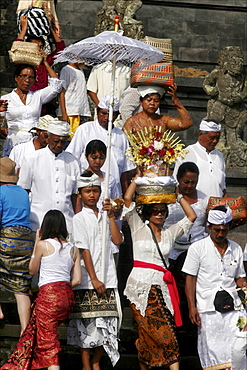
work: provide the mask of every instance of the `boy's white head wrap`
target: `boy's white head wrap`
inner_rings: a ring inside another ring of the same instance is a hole
[[[232,220],[232,211],[230,207],[228,206],[226,207],[227,211],[225,212],[218,210],[210,210],[208,214],[208,222],[215,225],[227,224],[228,223]]]
[[[200,124],[199,129],[201,131],[216,132],[220,132],[221,130],[221,125],[217,123],[216,123],[213,121],[208,121],[210,122],[203,120],[202,120]]]
[[[99,178],[96,174],[91,175],[93,176],[87,177],[80,176],[77,181],[77,187],[80,188],[95,186],[101,186],[101,182]]]

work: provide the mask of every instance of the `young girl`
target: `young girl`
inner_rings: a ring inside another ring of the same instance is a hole
[[[88,173],[82,175],[78,180],[78,190],[79,196],[83,204],[83,208],[81,212],[76,214],[73,219],[73,237],[76,245],[81,250],[82,258],[82,284],[76,287],[75,292],[75,296],[76,302],[74,311],[70,316],[71,319],[68,328],[68,344],[80,347],[83,366],[82,370],[100,370],[100,360],[104,350],[106,351],[114,366],[119,358],[117,338],[119,317],[121,312],[118,292],[117,291],[117,280],[116,269],[111,248],[110,237],[113,243],[118,244],[122,243],[122,236],[114,218],[112,206],[107,198],[103,206],[103,211],[107,211],[109,222],[107,231],[106,256],[105,264],[104,281],[102,281],[101,273],[102,245],[102,212],[97,208],[97,204],[100,197],[101,189],[100,187],[101,183],[99,178],[96,174]],[[94,355],[90,362],[90,349],[94,349]]]
[[[66,240],[68,235],[65,218],[61,212],[57,210],[50,210],[46,214],[43,220],[40,230],[37,230],[36,241],[33,254],[30,261],[29,268],[30,275],[36,275],[40,269],[39,286],[40,290],[32,309],[32,313],[30,321],[17,344],[15,349],[8,361],[0,369],[22,370],[42,368],[46,367],[50,370],[60,370],[58,355],[61,350],[61,348],[58,338],[58,325],[68,317],[74,306],[74,296],[72,288],[81,283],[81,271],[79,250]]]
[[[179,351],[175,331],[175,324],[180,327],[182,323],[179,308],[179,303],[178,294],[174,283],[174,279],[169,271],[167,271],[168,257],[172,246],[175,240],[184,233],[188,232],[197,215],[180,193],[177,199],[184,211],[186,216],[176,224],[165,230],[163,225],[168,214],[168,208],[166,203],[160,203],[146,204],[142,205],[142,211],[140,217],[136,210],[135,205],[132,201],[136,188],[135,178],[125,193],[125,205],[124,212],[130,228],[132,237],[133,244],[134,266],[128,278],[124,293],[130,301],[133,315],[137,325],[138,333],[139,337],[136,342],[140,367],[142,370],[146,370],[150,367],[166,367],[172,370],[179,370]]]

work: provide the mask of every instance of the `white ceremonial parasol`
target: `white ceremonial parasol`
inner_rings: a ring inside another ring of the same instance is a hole
[[[116,62],[120,62],[124,64],[131,65],[138,62],[140,70],[163,59],[164,55],[161,51],[154,47],[138,40],[123,36],[123,31],[104,31],[96,36],[87,38],[71,45],[67,47],[59,53],[55,59],[55,63],[63,62],[78,63],[84,63],[90,66],[96,65],[108,61],[112,61],[111,92],[108,129],[106,165],[105,186],[105,192],[104,197],[109,198],[109,181],[110,167],[111,145],[112,120],[113,116],[115,81]],[[107,213],[104,211],[103,218],[102,254],[101,271],[101,279],[104,283],[105,277],[105,267],[107,224]],[[116,25],[118,20],[114,20]],[[115,26],[115,30],[119,29]]]
[[[123,36],[123,30],[118,32],[112,31],[105,31],[93,37],[90,37],[70,45],[60,52],[55,59],[55,63],[61,62],[80,63],[84,63],[90,66],[105,62],[106,61],[113,61],[114,56],[116,62],[121,62],[129,65],[140,61],[140,70],[161,60],[165,56],[161,51],[154,47],[138,40]]]

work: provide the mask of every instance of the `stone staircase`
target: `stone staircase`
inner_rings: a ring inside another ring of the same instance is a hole
[[[20,332],[20,328],[16,304],[13,294],[0,290],[2,307],[5,315],[5,319],[0,321],[0,367],[8,359],[19,337]],[[128,307],[124,307],[123,312],[123,320],[120,335],[119,349],[121,356],[119,361],[114,369],[118,370],[123,369],[128,370],[139,369],[137,354],[135,346],[135,340],[137,335],[130,308]],[[182,357],[181,364],[181,370],[201,370],[200,364],[196,352],[195,336],[188,336],[188,333],[181,331],[178,334]],[[67,329],[66,323],[59,327],[59,338],[61,342],[63,350],[61,356],[61,370],[66,370],[70,369],[77,370],[81,370],[81,360],[79,352],[79,349],[66,345]],[[108,357],[105,354],[102,359],[102,370],[113,369]]]

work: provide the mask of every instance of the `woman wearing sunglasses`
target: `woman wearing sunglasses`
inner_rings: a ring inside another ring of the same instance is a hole
[[[175,331],[175,326],[182,326],[179,304],[178,294],[174,283],[174,279],[171,274],[167,269],[168,261],[168,256],[175,240],[184,233],[188,233],[196,217],[195,212],[181,194],[177,195],[177,200],[181,205],[185,213],[185,217],[176,224],[167,229],[163,226],[168,213],[168,208],[166,203],[160,203],[146,204],[136,207],[132,199],[136,190],[136,184],[134,179],[125,193],[125,204],[124,213],[130,227],[133,244],[134,266],[128,278],[124,293],[130,301],[132,312],[138,328],[138,338],[136,342],[140,367],[141,370],[146,370],[153,367],[166,367],[172,370],[178,370],[180,356]],[[140,173],[135,177],[140,177]]]
[[[51,67],[47,61],[47,56],[42,50],[43,58],[43,63],[50,77],[48,86],[40,90],[34,91],[30,91],[30,90],[36,79],[36,71],[34,66],[27,64],[18,64],[14,73],[14,77],[17,87],[8,94],[2,96],[0,99],[5,102],[5,111],[0,109],[2,116],[4,113],[8,128],[0,127],[0,138],[5,139],[2,156],[8,156],[12,148],[16,145],[20,143],[26,142],[32,139],[32,134],[28,131],[32,128],[37,126],[41,113],[42,105],[53,99],[60,91],[62,87],[62,83],[55,72]]]

